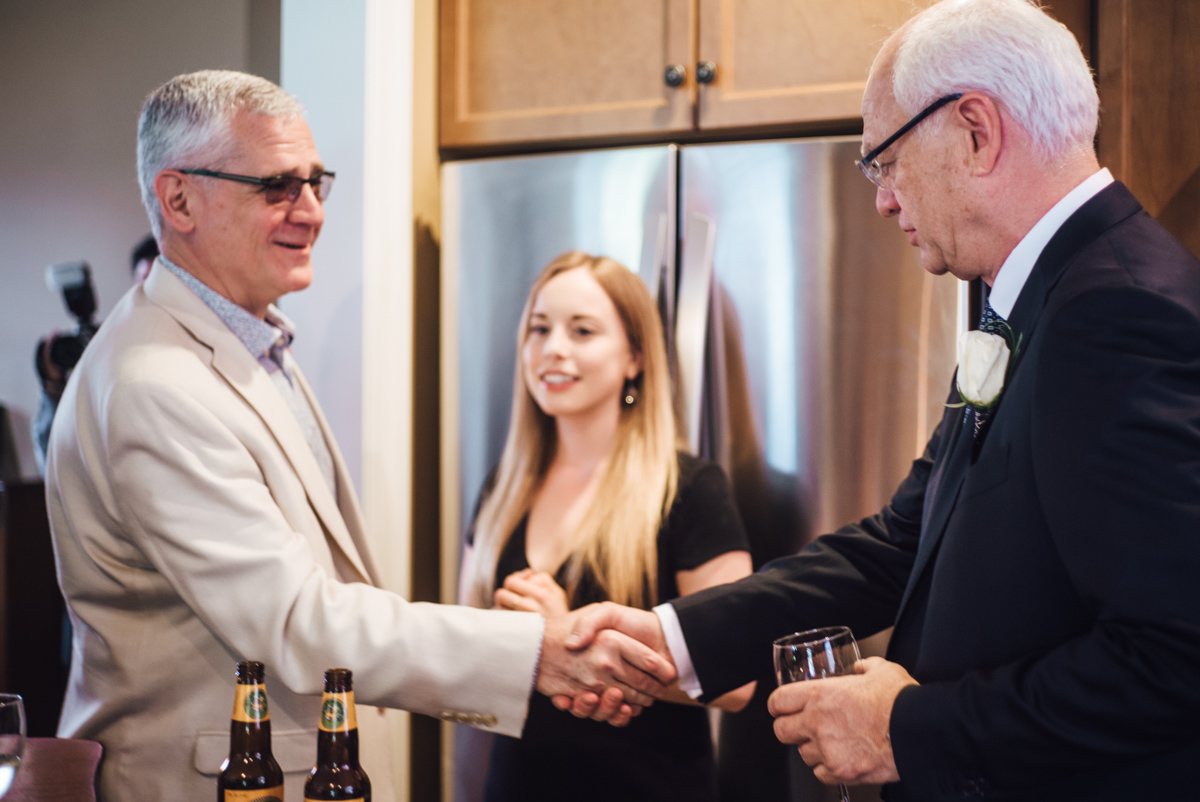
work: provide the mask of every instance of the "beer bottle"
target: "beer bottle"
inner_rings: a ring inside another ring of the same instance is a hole
[[[231,721],[230,754],[222,765],[218,781],[218,802],[284,802],[284,778],[280,767],[272,755],[271,744],[271,728],[264,679],[264,665],[259,661],[242,661],[236,665],[237,688]]]
[[[334,800],[341,802],[371,802],[371,788],[369,779],[359,764],[359,743],[351,671],[344,668],[335,668],[325,671],[325,687],[318,734],[317,762],[305,783],[304,792],[305,802],[323,802]]]

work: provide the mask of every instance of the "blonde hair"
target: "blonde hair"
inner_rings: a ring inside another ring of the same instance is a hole
[[[553,456],[556,442],[555,420],[543,412],[524,385],[521,355],[535,301],[544,286],[559,274],[579,268],[587,268],[613,302],[633,353],[642,355],[642,372],[634,381],[640,396],[632,406],[622,404],[617,439],[595,496],[575,537],[575,546],[567,561],[567,593],[574,608],[581,577],[588,571],[609,600],[644,608],[657,600],[657,533],[675,495],[678,478],[677,448],[680,442],[674,414],[663,334],[657,309],[641,279],[615,260],[574,250],[557,256],[545,268],[531,288],[520,319],[510,426],[493,488],[481,508],[475,526],[473,566],[469,570],[472,599],[481,606],[490,606],[499,556],[528,509]]]

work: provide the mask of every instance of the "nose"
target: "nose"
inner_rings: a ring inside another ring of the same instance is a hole
[[[570,340],[563,326],[555,325],[550,328],[545,341],[544,352],[547,356],[556,357],[565,357],[568,353]]]
[[[318,199],[314,189],[311,184],[304,184],[299,195],[289,211],[288,217],[289,221],[298,224],[321,227],[324,217],[324,208],[322,202]]]
[[[893,190],[883,187],[877,187],[875,203],[878,213],[885,218],[889,218],[899,214],[901,208]]]

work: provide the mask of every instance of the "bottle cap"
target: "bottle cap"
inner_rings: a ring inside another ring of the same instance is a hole
[[[325,688],[327,692],[343,692],[352,690],[352,670],[345,668],[332,668],[325,671]]]
[[[264,677],[264,663],[257,661],[241,661],[237,664],[236,675],[237,679],[241,682],[262,682]]]

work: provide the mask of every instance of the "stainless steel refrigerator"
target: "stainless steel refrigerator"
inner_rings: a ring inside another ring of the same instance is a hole
[[[955,336],[965,327],[964,292],[957,280],[928,275],[897,225],[874,212],[874,187],[856,170],[857,138],[830,138],[693,146],[655,146],[447,163],[443,168],[442,311],[442,482],[443,556],[454,558],[484,478],[498,460],[506,436],[520,310],[533,279],[554,255],[573,248],[611,256],[639,274],[655,294],[667,328],[683,422],[694,452],[720,463],[730,475],[757,565],[795,551],[814,536],[876,511],[886,502],[939,419],[953,369]],[[789,749],[774,741],[764,703],[774,680],[765,676],[749,709],[719,721],[718,762],[725,799],[820,799],[823,792]],[[472,799],[471,779],[481,775],[478,754],[459,754],[457,799]]]

